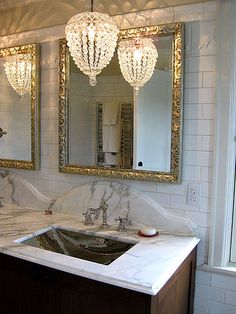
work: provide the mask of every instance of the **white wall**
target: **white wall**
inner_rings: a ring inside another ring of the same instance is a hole
[[[215,1],[150,11],[134,16],[130,14],[124,17],[123,21],[120,15],[116,21],[122,21],[123,28],[148,24],[159,24],[176,20],[185,21],[185,47],[184,110],[183,161],[183,182],[178,185],[160,184],[151,182],[123,181],[134,187],[150,196],[171,213],[189,218],[197,224],[201,241],[198,247],[198,265],[207,262],[209,233],[209,220],[211,209],[212,168],[213,151],[215,92]],[[19,170],[15,171],[29,180],[42,192],[50,196],[57,196],[82,183],[105,178],[59,174],[57,160],[58,153],[57,134],[58,93],[57,78],[57,52],[58,44],[53,41],[42,43],[42,93],[41,97],[42,127],[41,133],[42,137],[41,170],[35,172]],[[236,278],[225,275],[221,275],[209,272],[197,271],[195,306],[195,314],[209,313],[213,314],[236,314]],[[201,183],[201,203],[199,207],[192,207],[186,204],[187,186],[189,182]],[[35,39],[44,40],[49,33],[43,29]],[[55,28],[50,39],[57,38]],[[29,40],[29,36],[24,36],[24,40]],[[3,37],[2,44],[7,43]],[[13,40],[14,36],[9,37]]]

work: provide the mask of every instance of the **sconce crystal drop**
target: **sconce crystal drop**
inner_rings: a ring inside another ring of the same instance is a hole
[[[31,62],[31,55],[29,54],[17,54],[13,56],[8,56],[4,65],[7,78],[9,82],[12,87],[20,96],[22,98],[24,94],[28,93],[30,91],[31,87],[31,71],[32,67]]]
[[[95,12],[83,12],[85,13],[78,14],[74,16],[69,20],[65,29],[66,37],[71,56],[77,66],[84,74],[89,76],[91,86],[96,86],[96,76],[101,73],[102,69],[108,65],[112,58],[115,50],[119,30],[118,29],[114,21],[106,14]]]
[[[137,96],[140,88],[152,77],[153,73],[158,56],[157,50],[151,38],[139,38],[135,39],[126,39],[122,40],[119,44],[118,51],[118,57],[121,70],[123,77],[134,89]]]

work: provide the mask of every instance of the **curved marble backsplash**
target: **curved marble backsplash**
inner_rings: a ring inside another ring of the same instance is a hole
[[[15,204],[19,206],[31,208],[36,209],[46,209],[50,208],[55,200],[47,197],[42,194],[30,183],[20,176],[9,171],[0,171],[0,197],[3,197],[3,202],[7,203],[11,203]]]
[[[158,231],[172,234],[195,235],[196,227],[191,221],[183,217],[176,216],[169,213],[157,203],[143,193],[132,188],[126,184],[113,181],[97,181],[80,185],[56,199],[51,199],[43,195],[30,183],[18,175],[8,171],[0,172],[0,196],[4,196],[4,202],[18,204],[16,205],[37,209],[52,209],[52,212],[60,212],[80,216],[82,221],[84,218],[83,213],[90,208],[98,208],[103,200],[108,204],[108,212],[107,210],[108,224],[116,226],[115,218],[122,217],[128,218],[129,224],[126,228],[139,228],[145,225],[155,226]],[[100,224],[102,219],[102,213],[101,212],[94,218],[94,222]]]

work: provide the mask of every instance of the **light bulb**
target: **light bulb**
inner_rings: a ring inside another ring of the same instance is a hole
[[[135,48],[133,55],[135,60],[137,61],[141,61],[142,57],[142,49],[138,48],[139,49]]]
[[[95,27],[93,23],[90,23],[89,27],[88,25],[88,37],[90,41],[94,41],[95,35]]]

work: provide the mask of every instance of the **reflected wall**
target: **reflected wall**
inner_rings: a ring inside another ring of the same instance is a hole
[[[40,155],[40,133],[39,106],[39,62],[40,48],[38,44],[27,44],[25,45],[17,46],[6,48],[0,48],[0,89],[1,93],[0,102],[0,167],[15,168],[34,170],[39,167]]]
[[[0,88],[1,92],[0,105],[0,127],[8,133],[0,138],[0,159],[6,159],[31,160],[31,98],[29,93],[25,94],[21,99],[18,93],[13,89],[8,80],[5,71],[4,67],[5,59],[0,59]]]

